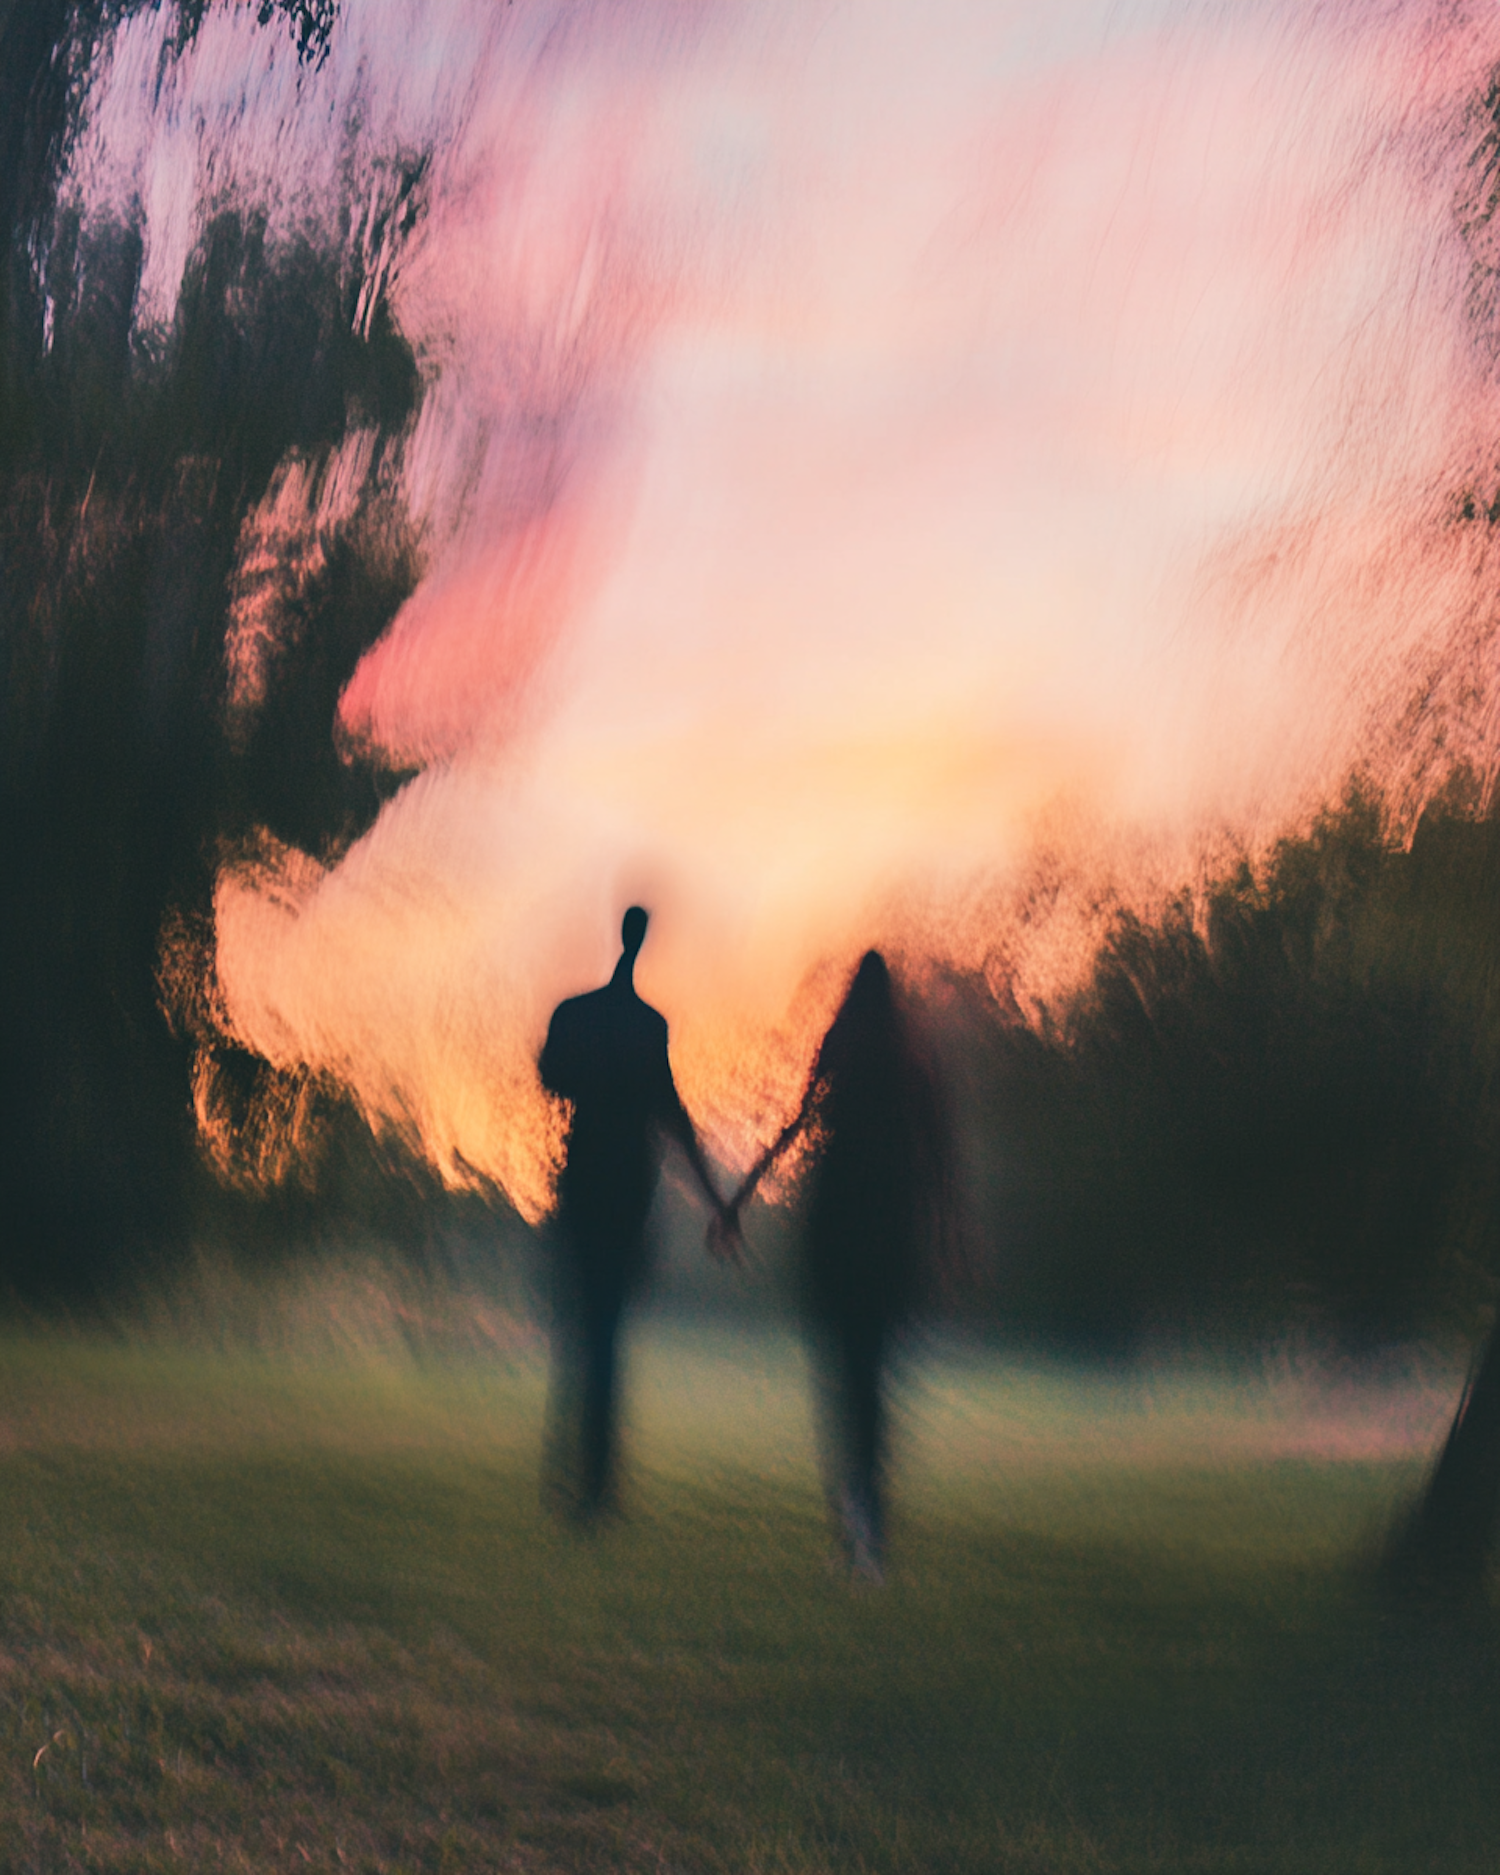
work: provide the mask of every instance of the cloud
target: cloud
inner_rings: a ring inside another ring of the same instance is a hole
[[[233,14],[214,15],[158,105],[101,103],[95,150],[131,147],[152,219],[151,276],[165,305],[189,215],[232,172],[292,219],[334,199],[349,168],[430,146],[425,220],[392,293],[429,383],[401,473],[426,541],[428,576],[344,696],[345,727],[426,771],[336,871],[292,892],[227,881],[218,908],[225,995],[255,1045],[336,1069],[377,1112],[413,1115],[436,1158],[459,1152],[531,1195],[544,1189],[546,1143],[529,1067],[551,1003],[608,971],[620,906],[645,896],[657,910],[641,980],[670,1016],[684,1086],[733,1152],[745,1121],[785,1097],[832,991],[815,970],[876,941],[938,945],[971,961],[1001,950],[1045,978],[1046,945],[1005,925],[1044,850],[1090,903],[1176,877],[1212,839],[1261,837],[1310,810],[1362,758],[1400,771],[1427,730],[1407,706],[1473,605],[1483,557],[1443,519],[1495,433],[1495,398],[1465,305],[1470,263],[1453,210],[1498,32],[1440,8],[1234,7],[915,7],[860,8],[478,7],[351,9],[325,73],[309,80]]]

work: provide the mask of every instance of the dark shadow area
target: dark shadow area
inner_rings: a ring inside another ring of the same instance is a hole
[[[981,1273],[983,1313],[1044,1339],[1126,1355],[1164,1333],[1257,1340],[1299,1324],[1354,1353],[1445,1327],[1471,1334],[1492,1294],[1488,1233],[1496,1202],[1492,921],[1500,912],[1500,821],[1442,800],[1425,813],[1409,848],[1387,835],[1378,801],[1357,790],[1302,837],[1283,839],[1260,869],[1248,864],[1167,906],[1155,921],[1122,912],[1107,935],[1083,989],[1030,1023],[1004,1010],[983,982],[946,981],[932,1003],[945,1054],[965,1085],[969,1161],[991,1255]]]

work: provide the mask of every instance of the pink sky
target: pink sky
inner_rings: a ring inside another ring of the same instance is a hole
[[[843,967],[869,943],[1012,961],[1035,992],[1073,967],[1076,924],[1027,933],[1007,907],[1044,852],[1079,890],[1148,894],[1230,839],[1261,840],[1313,809],[1361,758],[1396,772],[1416,759],[1399,714],[1480,589],[1475,549],[1441,517],[1498,428],[1463,305],[1467,264],[1452,209],[1474,133],[1463,116],[1500,51],[1500,28],[1434,7],[1176,6],[941,4],[523,7],[350,5],[327,67],[297,92],[286,46],[215,14],[154,112],[142,105],[159,19],[128,27],[78,169],[96,199],[136,189],[149,211],[148,284],[164,317],[209,184],[232,174],[274,195],[285,226],[327,199],[347,153],[334,133],[360,100],[359,158],[436,139],[429,216],[393,292],[429,384],[403,473],[427,542],[427,578],[345,695],[345,722],[425,770],[331,875],[290,854],[279,890],[226,878],[219,893],[220,974],[236,1026],[271,1058],[334,1067],[376,1113],[401,1114],[443,1163],[455,1153],[497,1174],[528,1209],[546,1201],[546,1138],[531,1063],[553,1002],[608,973],[622,906],[639,897],[655,912],[639,982],[669,1017],[684,1094],[731,1158],[786,1100]]]

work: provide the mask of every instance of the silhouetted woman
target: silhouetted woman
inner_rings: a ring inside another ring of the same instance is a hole
[[[880,1580],[884,1539],[883,1477],[886,1455],[886,1383],[894,1343],[916,1305],[927,1253],[936,1242],[942,1166],[941,1134],[932,1084],[913,1051],[883,957],[873,950],[863,957],[843,1004],[821,1044],[800,1109],[747,1175],[729,1208],[735,1215],[758,1181],[799,1135],[807,1134],[816,1154],[801,1266],[803,1305],[820,1392],[824,1471],[831,1506],[850,1567],[868,1580]]]

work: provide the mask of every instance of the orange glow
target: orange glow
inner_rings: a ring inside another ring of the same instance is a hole
[[[163,296],[181,226],[190,101],[221,127],[250,96],[234,162],[333,174],[325,129],[368,96],[387,146],[435,147],[429,213],[393,293],[428,380],[423,415],[388,464],[426,555],[426,579],[344,696],[342,729],[424,770],[331,872],[292,852],[221,880],[215,912],[224,1022],[278,1070],[334,1075],[457,1180],[469,1164],[499,1179],[529,1216],[547,1206],[558,1134],[531,1065],[555,1002],[608,976],[622,907],[637,898],[654,911],[639,983],[669,1018],[682,1091],[726,1160],[742,1164],[789,1108],[850,963],[868,943],[982,970],[1025,1008],[1074,979],[1111,904],[1165,891],[1227,845],[1262,841],[1309,813],[1362,761],[1416,799],[1455,752],[1493,757],[1493,676],[1453,642],[1484,643],[1488,556],[1451,525],[1451,492],[1485,470],[1500,411],[1466,305],[1470,262],[1453,215],[1474,131],[1466,111],[1500,52],[1500,19],[1437,8],[1181,9],[890,4],[816,19],[773,5],[615,15],[373,0],[302,93],[226,15],[209,15],[135,185],[161,206],[147,285]],[[233,694],[254,706],[258,606],[333,522],[310,472],[290,464],[245,540],[235,597]],[[88,162],[152,70],[143,15],[95,113]]]

